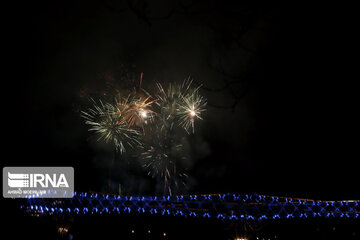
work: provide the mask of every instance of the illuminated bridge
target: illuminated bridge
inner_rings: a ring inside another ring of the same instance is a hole
[[[224,221],[237,221],[257,224],[267,220],[302,218],[333,218],[356,219],[360,219],[360,201],[356,200],[338,201],[319,201],[308,199],[291,198],[283,197],[269,196],[254,194],[215,194],[193,195],[163,196],[130,196],[108,195],[96,193],[75,193],[73,198],[52,199],[48,198],[27,198],[21,208],[27,213],[34,216],[49,215],[140,215],[180,216],[198,218],[212,218]]]

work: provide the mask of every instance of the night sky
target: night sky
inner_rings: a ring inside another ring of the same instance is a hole
[[[190,76],[196,81],[203,84],[202,94],[207,97],[209,103],[203,121],[197,123],[196,135],[190,137],[191,151],[191,192],[204,193],[237,192],[242,193],[255,192],[269,194],[320,199],[351,199],[360,198],[358,170],[359,118],[358,93],[355,87],[358,77],[356,70],[358,63],[352,36],[351,20],[345,17],[346,11],[336,7],[309,8],[300,6],[278,7],[269,5],[251,6],[228,1],[188,1],[150,1],[146,4],[142,1],[98,1],[66,1],[32,2],[6,7],[2,29],[4,72],[2,79],[2,133],[3,166],[74,166],[77,189],[101,191],[107,164],[101,146],[97,145],[80,116],[79,111],[87,107],[87,97],[108,88],[106,82],[111,81],[123,86],[118,76],[124,69],[137,74],[144,73],[144,86],[151,86],[157,81],[165,84],[170,81],[179,82]],[[139,179],[123,172],[137,184],[145,182],[140,193],[151,194],[150,178]]]

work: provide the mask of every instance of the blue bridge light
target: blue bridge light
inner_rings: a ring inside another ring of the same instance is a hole
[[[218,219],[222,221],[249,221],[258,222],[269,220],[302,218],[304,219],[312,217],[317,218],[335,218],[358,219],[360,215],[359,201],[319,201],[252,194],[207,194],[201,195],[197,194],[189,195],[167,196],[122,196],[105,194],[89,193],[80,193],[76,192],[73,198],[57,200],[46,198],[30,198],[24,199],[21,205],[21,209],[27,213],[36,213],[42,215],[50,214],[73,215],[82,215],[91,214],[95,215],[108,214],[119,214],[123,212],[127,214],[142,215],[146,214],[153,215],[193,217],[211,218]]]

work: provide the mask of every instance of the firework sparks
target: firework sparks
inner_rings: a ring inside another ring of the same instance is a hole
[[[196,88],[192,87],[192,81],[188,78],[181,84],[169,84],[165,89],[160,83],[156,83],[158,92],[154,95],[150,94],[140,87],[143,93],[136,91],[125,98],[117,97],[114,104],[108,103],[103,103],[100,99],[98,103],[93,100],[93,107],[81,114],[84,119],[86,124],[90,126],[89,131],[93,131],[99,135],[99,140],[104,140],[107,142],[112,142],[121,153],[125,152],[127,147],[133,147],[137,146],[140,151],[138,156],[142,159],[143,166],[151,177],[155,178],[163,184],[164,188],[164,193],[172,194],[174,188],[186,185],[184,180],[188,176],[183,172],[186,158],[184,152],[183,139],[186,139],[186,133],[190,132],[194,133],[196,119],[202,120],[202,114],[205,110],[206,103],[206,99],[199,94],[199,87]]]
[[[189,77],[188,79],[184,80],[182,84],[169,84],[167,89],[165,91],[163,87],[160,83],[157,83],[157,87],[159,92],[156,96],[159,100],[156,104],[160,107],[161,113],[165,115],[165,119],[167,120],[171,118],[176,116],[176,114],[178,107],[179,102],[182,101],[182,96],[187,95],[189,90],[191,89],[191,86],[192,82]]]
[[[173,187],[178,187],[180,184],[186,186],[185,179],[188,175],[177,170],[177,166],[180,160],[176,158],[172,152],[182,151],[181,150],[183,146],[180,143],[172,147],[171,150],[164,150],[164,146],[160,143],[159,146],[151,146],[140,154],[145,163],[143,164],[144,168],[148,171],[148,175],[154,178],[158,178],[163,185],[164,194],[167,191],[171,196]]]
[[[182,101],[179,101],[178,111],[177,113],[180,119],[179,122],[180,126],[182,126],[188,133],[190,128],[192,128],[192,132],[194,133],[194,125],[195,119],[199,119],[202,120],[201,114],[204,110],[205,112],[206,101],[203,97],[199,95],[198,90],[197,88],[190,93],[184,96],[181,97]]]
[[[127,101],[126,99],[127,105],[126,103],[127,106],[125,110],[118,113],[122,115],[123,120],[127,122],[129,128],[134,128],[138,127],[142,129],[143,134],[145,134],[145,130],[144,125],[145,125],[152,121],[154,116],[155,116],[155,112],[151,110],[151,105],[157,100],[152,100],[151,101],[150,96],[143,99],[140,97],[141,98],[137,98],[133,97],[130,102],[128,97]]]
[[[168,121],[172,123],[176,122],[182,127],[189,133],[191,127],[193,134],[195,129],[194,126],[195,119],[199,119],[202,120],[201,114],[205,109],[206,104],[206,100],[199,93],[199,88],[201,87],[195,88],[192,87],[192,82],[190,79],[186,79],[182,84],[178,85],[171,85],[170,83],[166,91],[161,84],[157,83],[159,93],[156,97],[160,100],[156,103],[160,108],[161,115],[165,116],[164,117],[164,126]]]
[[[152,119],[155,113],[150,109],[152,104],[157,100],[150,100],[150,96],[142,100],[141,98],[133,102],[131,111],[130,112],[129,123],[131,127],[136,121],[137,121],[141,123],[146,123],[147,121]]]
[[[172,130],[168,129],[161,128],[158,124],[154,124],[149,130],[149,132],[154,134],[146,139],[140,155],[143,163],[143,167],[147,170],[148,175],[153,178],[157,178],[163,186],[163,190],[171,195],[172,191],[172,188],[176,187],[181,184],[181,185],[186,186],[184,179],[188,176],[183,173],[181,167],[179,170],[179,164],[181,164],[186,158],[183,153],[184,147],[182,143],[174,139],[175,134]]]
[[[107,103],[104,104],[100,99],[98,104],[92,99],[93,104],[93,108],[89,108],[88,112],[82,111],[81,115],[85,120],[86,124],[90,125],[89,131],[93,131],[99,135],[98,140],[103,140],[106,142],[112,142],[117,150],[118,150],[122,153],[126,151],[126,147],[133,147],[141,145],[139,138],[140,132],[134,129],[129,128],[127,122],[123,120],[123,117],[120,111],[128,108],[123,105],[120,105],[125,109],[119,109],[118,104],[114,106],[114,105]]]

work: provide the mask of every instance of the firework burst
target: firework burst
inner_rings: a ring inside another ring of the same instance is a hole
[[[193,134],[194,132],[194,123],[196,118],[202,120],[201,113],[205,111],[206,101],[199,93],[199,87],[195,88],[192,87],[192,80],[188,79],[184,80],[182,84],[178,85],[171,85],[170,83],[166,91],[161,84],[157,83],[159,94],[155,96],[160,100],[156,103],[160,107],[160,111],[163,118],[164,126],[167,126],[166,122],[172,123],[177,122],[179,126],[183,127],[188,134],[191,127]],[[170,125],[171,128],[174,125]]]
[[[143,134],[145,134],[145,130],[144,125],[147,124],[152,121],[155,115],[155,113],[151,108],[152,104],[157,100],[151,100],[151,96],[149,96],[145,98],[139,97],[141,98],[133,98],[133,99],[130,104],[128,109],[124,112],[124,120],[126,120],[130,128],[131,127],[141,127]]]
[[[164,194],[172,194],[174,189],[178,189],[180,185],[185,186],[185,180],[187,176],[184,172],[186,169],[186,157],[184,146],[187,136],[190,132],[194,133],[195,126],[195,120],[203,120],[202,115],[206,106],[206,99],[201,96],[199,92],[199,87],[193,87],[191,78],[185,80],[180,84],[169,84],[165,89],[160,83],[156,83],[157,89],[157,93],[153,95],[147,92],[141,86],[142,76],[140,82],[140,88],[142,92],[135,90],[126,97],[122,97],[118,96],[113,103],[104,103],[100,100],[97,102],[92,99],[92,107],[85,111],[81,112],[81,116],[85,119],[85,123],[90,126],[89,131],[92,131],[99,135],[99,140],[113,143],[116,149],[124,153],[128,147],[136,148],[140,151],[136,154],[140,159],[149,176],[158,180],[163,186]]]
[[[182,96],[187,95],[188,91],[191,89],[191,85],[192,81],[188,78],[189,79],[184,80],[182,84],[169,84],[167,89],[165,90],[161,84],[160,83],[156,83],[158,89],[158,93],[155,97],[160,101],[156,101],[159,108],[161,113],[164,117],[166,121],[175,117],[178,110],[178,105],[180,104],[178,103],[182,101]]]
[[[177,114],[179,117],[179,125],[182,126],[189,134],[189,130],[191,127],[193,134],[194,132],[194,125],[195,119],[199,119],[202,120],[201,114],[204,110],[205,112],[206,101],[199,93],[197,88],[191,92],[186,95],[181,97],[181,101],[179,101],[177,112]]]
[[[116,149],[121,153],[125,152],[127,147],[134,147],[142,144],[139,139],[140,132],[134,129],[128,127],[128,123],[124,119],[121,113],[127,109],[126,104],[121,105],[122,107],[120,109],[118,104],[103,103],[100,99],[98,103],[91,99],[93,103],[93,107],[89,108],[87,112],[83,111],[81,112],[81,116],[85,119],[85,123],[90,126],[89,131],[93,131],[100,136],[99,137],[98,140],[102,140],[113,143]]]
[[[179,166],[186,158],[183,153],[183,144],[177,141],[173,137],[174,133],[170,133],[165,130],[159,126],[155,125],[150,130],[151,132],[155,131],[155,135],[145,143],[140,156],[143,162],[143,166],[147,171],[148,175],[159,180],[163,186],[164,193],[172,194],[172,189],[181,185],[185,186],[185,179],[187,176],[182,170]]]

